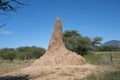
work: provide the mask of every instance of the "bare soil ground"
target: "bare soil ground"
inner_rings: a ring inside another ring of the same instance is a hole
[[[31,66],[23,68],[19,70],[12,72],[8,74],[3,75],[5,76],[10,75],[10,76],[25,75],[29,75],[29,80],[74,80],[79,78],[80,79],[81,79],[89,75],[93,72],[95,71],[96,67],[92,65],[88,64],[84,65],[80,65],[82,66],[78,65],[66,65],[62,66],[64,65],[59,66],[61,65],[57,66],[43,66],[39,67],[41,66],[37,67],[39,66],[33,67]]]

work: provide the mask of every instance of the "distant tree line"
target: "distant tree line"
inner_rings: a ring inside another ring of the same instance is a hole
[[[13,61],[15,59],[25,60],[28,59],[36,59],[42,56],[46,51],[44,48],[32,46],[33,47],[20,47],[15,49],[13,48],[6,48],[0,49],[0,58],[4,60],[9,60]]]
[[[96,48],[96,51],[120,51],[120,47],[118,46],[100,46]]]

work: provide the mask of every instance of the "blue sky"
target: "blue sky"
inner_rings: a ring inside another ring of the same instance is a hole
[[[23,8],[21,8],[16,12],[18,13],[12,13],[10,18],[1,18],[1,24],[6,22],[6,26],[1,28],[0,29],[0,48],[4,48],[6,47],[10,48],[14,48],[22,46],[35,46],[42,47],[47,49],[50,38],[51,38],[55,22],[57,17],[60,17],[62,21],[63,29],[63,31],[68,30],[77,30],[84,36],[88,36],[92,38],[97,36],[103,38],[103,42],[110,40],[120,40],[120,0],[26,0],[24,1],[30,5]]]

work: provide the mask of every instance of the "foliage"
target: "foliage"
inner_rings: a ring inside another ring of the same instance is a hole
[[[88,50],[90,46],[89,46],[91,43],[90,39],[88,37],[84,37],[80,35],[81,34],[77,32],[79,31],[72,30],[70,31],[65,31],[63,34],[63,38],[66,48],[77,53],[82,55],[82,56],[87,53]]]
[[[79,31],[73,30],[69,31],[65,31],[63,34],[63,40],[66,47],[68,49],[77,53],[78,54],[82,55],[83,56],[88,53],[89,50],[95,47],[92,47],[98,44],[100,44],[100,42],[102,39],[98,37],[95,37],[92,41],[89,37],[83,36],[79,33],[77,32]]]
[[[101,45],[102,38],[98,37],[94,37],[92,40],[92,47],[95,51],[96,49],[97,48],[100,43]]]
[[[23,3],[18,0],[0,0],[0,12],[11,12],[9,11],[15,12],[16,10],[17,9],[21,6],[27,5]]]
[[[43,48],[32,46],[34,47],[20,47],[16,49],[8,48],[0,49],[0,58],[5,59],[14,60],[15,59],[19,59],[23,60],[28,59],[36,59],[43,55],[44,54],[46,50]]]
[[[17,55],[15,50],[11,48],[12,49],[6,48],[5,49],[1,49],[0,52],[0,57],[3,59],[8,59],[12,61],[13,60],[16,58],[16,54]]]
[[[0,0],[0,14],[1,18],[5,18],[3,16],[11,17],[10,16],[11,11],[12,12],[16,12],[18,8],[23,7],[21,6],[26,6],[28,5],[24,3],[20,1],[22,0]],[[0,24],[0,28],[5,26],[7,24]]]
[[[17,48],[18,54],[18,58],[21,59],[30,59],[34,58],[34,59],[38,58],[44,54],[45,53],[45,49],[33,46],[34,47],[21,47]]]

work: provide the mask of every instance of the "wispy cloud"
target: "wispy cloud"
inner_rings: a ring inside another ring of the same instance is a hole
[[[14,32],[7,30],[0,30],[0,34],[12,34]]]
[[[81,26],[81,28],[85,29],[89,29],[91,27],[89,26]]]

